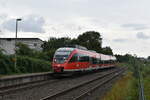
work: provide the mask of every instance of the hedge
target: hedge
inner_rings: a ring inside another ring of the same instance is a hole
[[[15,57],[13,56],[11,56],[0,54],[0,74],[8,74],[23,73],[27,73],[42,72],[46,72],[51,70],[51,66],[50,62],[43,60],[29,57],[25,56],[17,56],[17,64],[16,69],[14,65],[15,61]]]

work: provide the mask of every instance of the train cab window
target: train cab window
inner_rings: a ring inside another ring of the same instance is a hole
[[[78,54],[74,54],[70,60],[69,62],[77,62],[78,60]]]

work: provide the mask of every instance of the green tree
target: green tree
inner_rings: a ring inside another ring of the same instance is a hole
[[[150,56],[148,56],[147,59],[150,60]]]
[[[46,40],[42,46],[44,54],[47,55],[47,57],[45,56],[44,60],[46,58],[47,59],[48,57],[50,61],[51,60],[53,59],[53,56],[56,50],[57,49],[61,47],[63,47],[67,45],[72,45],[70,44],[76,43],[76,39],[73,39],[73,40],[67,37],[57,38],[51,37],[53,38],[50,38],[47,42]]]
[[[100,53],[102,50],[102,40],[101,36],[99,32],[92,31],[88,31],[78,36],[77,40],[78,42],[77,41],[78,44],[86,47],[91,50],[94,50]]]
[[[67,37],[57,38],[51,37],[47,42],[46,40],[42,46],[44,52],[48,52],[47,53],[49,56],[51,60],[53,56],[52,56],[56,50],[57,49],[61,47],[63,47],[67,45],[75,45],[75,44],[83,46],[90,50],[94,50],[99,53],[105,53],[103,54],[113,55],[112,49],[110,47],[106,47],[102,48],[102,40],[101,36],[99,32],[91,31],[89,31],[85,32],[77,37],[77,38],[72,39]]]
[[[33,50],[28,47],[29,46],[20,42],[19,41],[16,45],[17,47],[17,51],[16,49],[17,55],[31,56],[34,56],[33,52],[35,52]]]
[[[65,47],[63,46],[72,44],[72,42],[70,38],[65,37],[59,38],[55,38],[54,37],[50,38],[47,42],[46,40],[42,46],[43,50],[44,51],[55,50],[61,47]]]
[[[113,55],[113,52],[111,48],[106,46],[107,47],[102,48],[102,52],[101,53],[109,55]]]
[[[124,54],[126,55],[114,55],[116,56],[118,61],[121,62],[129,62],[131,58],[132,60],[134,57],[133,56],[129,54]]]

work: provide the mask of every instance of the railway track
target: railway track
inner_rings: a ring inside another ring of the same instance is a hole
[[[17,86],[13,86],[0,89],[0,96],[2,96],[6,94],[14,92],[19,91],[26,89],[30,89],[35,87],[39,87],[43,85],[54,83],[60,81],[57,79],[52,79],[48,80],[45,80],[31,83],[18,85]]]
[[[98,75],[99,76],[95,76],[95,78],[87,80],[75,85],[76,86],[73,86],[67,89],[65,89],[54,94],[48,96],[41,99],[39,100],[82,100],[82,98],[83,98],[91,92],[100,87],[101,87],[108,82],[112,80],[121,74],[122,74],[122,72],[126,69],[118,69],[114,71],[112,71],[110,72],[100,76]]]
[[[114,75],[120,75],[116,73],[118,73],[123,69],[115,68],[111,68],[113,69],[108,69],[99,71],[95,73],[92,73],[80,76],[68,78],[56,79],[51,79],[39,82],[35,82],[35,83],[22,86],[22,84],[20,87],[1,90],[0,91],[0,100],[41,100],[39,99],[44,100],[79,100],[90,93],[90,89],[95,88],[93,87],[98,86],[95,84],[101,84],[102,86],[102,81],[104,85],[107,82],[106,79]],[[103,82],[105,80],[106,82]],[[115,79],[115,76],[114,77]]]

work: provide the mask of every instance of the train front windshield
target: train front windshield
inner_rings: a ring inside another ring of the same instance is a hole
[[[56,51],[56,52],[54,56],[54,62],[56,63],[60,63],[60,64],[65,62],[68,58],[71,52],[72,51]]]

